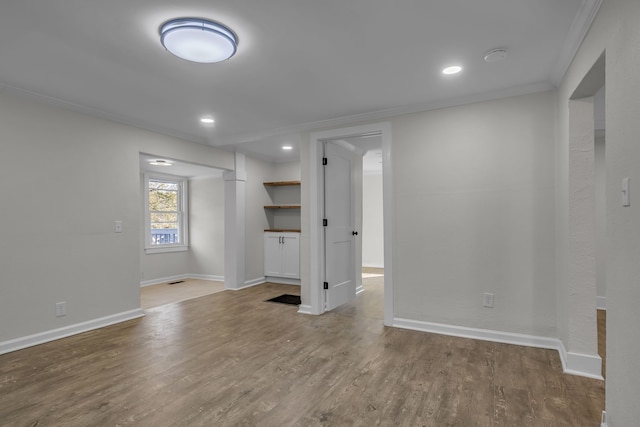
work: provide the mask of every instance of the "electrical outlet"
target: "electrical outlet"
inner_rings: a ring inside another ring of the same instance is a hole
[[[488,308],[492,308],[494,304],[494,294],[490,293],[484,293],[483,306]]]
[[[118,220],[119,221],[115,221],[114,228],[114,232],[117,233],[122,233],[122,221]]]
[[[62,317],[66,316],[66,302],[59,302],[55,304],[56,312],[56,317]]]

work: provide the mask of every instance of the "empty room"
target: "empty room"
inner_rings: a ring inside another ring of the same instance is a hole
[[[635,359],[640,350],[640,205],[632,188],[640,184],[640,3],[635,0],[325,1],[142,1],[20,0],[0,5],[0,165],[3,233],[0,242],[0,426],[94,426],[157,425],[176,426],[525,425],[628,426],[637,424],[640,375]]]

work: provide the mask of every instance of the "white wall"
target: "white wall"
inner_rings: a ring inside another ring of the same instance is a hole
[[[362,265],[366,267],[373,267],[384,268],[383,210],[382,181],[382,174],[365,174],[363,177],[363,205],[362,248]]]
[[[606,301],[606,197],[606,173],[605,164],[606,160],[605,147],[605,134],[597,132],[595,140],[595,206],[596,210],[595,214],[596,226],[595,242],[596,258],[596,294],[603,302]]]
[[[299,161],[293,161],[291,162],[287,162],[277,163],[273,164],[273,171],[271,177],[271,181],[289,181],[300,180],[301,174]]]
[[[190,191],[190,210],[189,215],[190,237],[190,251],[192,256],[189,268],[189,273],[198,275],[224,277],[224,182],[221,175],[217,177],[210,177],[194,178],[189,181]]]
[[[604,85],[594,96],[595,151],[594,153],[595,167],[595,200],[596,210],[595,214],[596,226],[595,246],[596,254],[596,288],[599,304],[606,305],[606,197],[606,116],[605,99],[606,91]]]
[[[395,207],[394,212],[394,273],[395,315],[407,319],[550,337],[556,336],[554,271],[555,267],[554,234],[554,133],[554,94],[547,92],[403,116],[393,120],[392,153]],[[481,307],[485,291],[495,295],[495,306],[491,309]]]
[[[2,218],[5,227],[0,245],[0,347],[9,340],[21,340],[26,336],[82,323],[139,309],[140,261],[139,257],[141,196],[139,182],[139,152],[152,152],[159,155],[227,169],[233,165],[231,153],[46,105],[37,101],[0,92],[0,193],[3,199]],[[67,316],[55,318],[55,302],[67,301]],[[123,233],[114,233],[114,220],[123,221]]]
[[[245,280],[249,281],[264,278],[264,244],[263,242],[264,230],[268,228],[268,222],[264,206],[270,204],[269,197],[262,182],[272,181],[273,171],[273,165],[250,157],[246,157],[246,165],[247,175],[245,191],[246,196],[245,211]]]
[[[640,371],[637,367],[637,356],[640,352],[640,311],[637,306],[640,298],[640,204],[632,191],[632,206],[622,207],[620,201],[621,180],[630,176],[632,185],[640,183],[640,145],[637,140],[640,133],[640,102],[637,97],[640,92],[640,79],[637,72],[640,66],[640,3],[636,0],[605,0],[594,22],[563,80],[559,90],[559,140],[558,161],[560,177],[566,169],[568,144],[568,116],[566,101],[602,53],[606,51],[606,176],[607,288],[607,360],[606,405],[608,425],[613,427],[635,425],[640,417],[640,408],[637,404],[637,397],[640,392]],[[559,281],[559,286],[565,286],[566,282]],[[558,184],[565,185],[560,179]]]

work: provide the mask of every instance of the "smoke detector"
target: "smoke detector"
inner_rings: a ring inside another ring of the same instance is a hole
[[[507,50],[502,48],[498,49],[494,49],[486,53],[484,57],[484,61],[488,63],[492,63],[497,62],[504,60],[507,56]]]

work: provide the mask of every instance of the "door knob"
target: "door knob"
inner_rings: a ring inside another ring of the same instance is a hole
[[[357,236],[358,234],[358,232],[357,231],[353,231],[352,234],[352,235]]]

